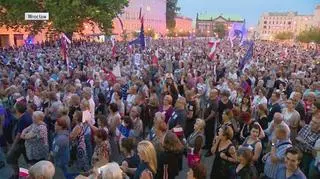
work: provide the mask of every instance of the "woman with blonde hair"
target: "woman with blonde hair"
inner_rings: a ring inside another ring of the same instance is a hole
[[[205,139],[204,131],[205,127],[205,121],[202,119],[198,118],[195,123],[194,126],[194,132],[190,134],[190,135],[187,139],[187,147],[193,151],[193,153],[199,154],[201,149],[204,145]]]
[[[155,147],[157,153],[162,151],[163,149],[162,144],[162,140],[167,130],[167,126],[165,122],[165,114],[164,114],[160,112],[156,112],[155,115],[154,120],[153,127],[150,132],[147,138],[147,139],[151,141]]]
[[[153,179],[157,171],[157,160],[156,153],[155,149],[153,145],[150,141],[143,140],[138,144],[137,149],[140,160],[140,163],[135,173],[134,179]]]

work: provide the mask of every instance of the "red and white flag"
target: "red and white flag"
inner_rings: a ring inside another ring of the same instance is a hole
[[[63,33],[61,33],[61,54],[63,58],[66,62],[67,70],[69,75],[69,61],[67,53],[68,45],[69,44],[71,44],[71,40]]]
[[[220,44],[220,40],[218,39],[213,38],[209,41],[208,45],[209,43],[209,48],[211,49],[209,54],[209,58],[212,60],[214,57],[217,46]]]
[[[116,45],[115,42],[116,44],[115,40],[116,41],[114,37],[112,35],[111,39],[112,45],[112,57],[115,57],[116,55]]]

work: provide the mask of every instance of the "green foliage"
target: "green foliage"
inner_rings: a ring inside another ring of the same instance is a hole
[[[31,31],[31,33],[35,33],[42,29],[45,22],[43,21],[26,21],[24,20],[25,16],[25,12],[45,12],[44,10],[43,3],[40,2],[42,1],[21,0],[0,0],[0,26],[4,25],[8,28],[12,28],[16,30],[21,27],[28,31]]]
[[[282,40],[286,40],[293,39],[294,35],[292,32],[281,32],[275,35],[275,39]]]
[[[24,12],[49,12],[49,18],[52,23],[53,28],[60,32],[71,33],[83,30],[83,22],[96,22],[100,28],[107,34],[110,34],[112,27],[112,21],[116,16],[117,14],[121,13],[123,8],[128,5],[128,0],[37,0],[0,0],[0,25],[4,25],[15,28],[24,27],[35,32],[41,31],[45,26],[46,22],[42,21],[24,21]]]
[[[175,19],[176,16],[180,9],[180,7],[177,7],[177,4],[178,0],[167,0],[166,9],[166,25],[169,30],[173,30],[174,29],[176,24]]]
[[[320,44],[320,28],[312,28],[312,29],[305,31],[301,32],[297,37],[297,40],[301,42],[307,43],[314,42],[318,44]]]
[[[214,32],[218,34],[219,38],[221,38],[225,37],[226,33],[226,28],[224,24],[225,23],[217,23],[214,25],[213,32]],[[210,34],[211,37],[213,34]]]

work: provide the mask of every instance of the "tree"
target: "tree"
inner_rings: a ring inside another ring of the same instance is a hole
[[[213,32],[217,33],[219,38],[221,38],[225,37],[226,33],[226,28],[224,24],[222,23],[216,23],[214,26]]]
[[[307,43],[314,42],[320,44],[320,28],[310,28],[312,29],[301,32],[297,37],[297,40],[301,42]]]
[[[167,0],[166,9],[166,25],[169,30],[173,30],[175,27],[176,21],[175,23],[175,18],[180,9],[180,7],[177,7],[177,4],[178,0]]]
[[[293,39],[294,35],[292,32],[281,32],[275,35],[275,39],[282,40],[286,40]]]
[[[49,12],[49,18],[53,28],[59,32],[64,32],[68,34],[82,30],[84,21],[90,23],[94,22],[107,34],[111,33],[112,25],[112,21],[118,13],[121,13],[123,8],[128,5],[128,0],[36,0],[0,0],[0,25],[4,25],[8,27],[17,28],[22,27],[37,33],[42,30],[48,22],[40,21],[24,21],[24,12]]]

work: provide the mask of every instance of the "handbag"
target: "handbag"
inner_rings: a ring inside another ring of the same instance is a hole
[[[193,150],[192,148],[192,150],[188,152],[187,157],[188,166],[191,168],[196,165],[200,163],[201,158],[199,153],[194,153]]]

